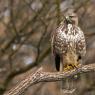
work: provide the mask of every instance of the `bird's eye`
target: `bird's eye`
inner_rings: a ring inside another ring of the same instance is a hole
[[[74,15],[73,16],[69,16],[70,18],[74,18],[78,16]]]
[[[71,18],[73,18],[73,16],[68,16]]]

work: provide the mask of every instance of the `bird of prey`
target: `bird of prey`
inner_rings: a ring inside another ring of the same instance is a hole
[[[71,11],[70,13],[70,11],[65,15],[65,19],[61,22],[59,26],[56,30],[56,31],[53,32],[51,38],[51,45],[53,53],[55,58],[55,62],[56,70],[59,71],[69,71],[69,70],[77,68],[79,66],[81,65],[79,64],[83,64],[82,61],[86,53],[86,46],[85,37],[83,32],[78,25],[78,17],[76,13]]]

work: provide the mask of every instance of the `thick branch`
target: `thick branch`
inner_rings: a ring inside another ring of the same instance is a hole
[[[40,82],[48,82],[55,81],[59,81],[63,79],[74,75],[79,73],[83,73],[91,71],[95,71],[95,64],[91,64],[89,65],[85,65],[81,67],[79,67],[76,71],[76,69],[66,72],[44,72],[42,71],[42,67],[39,69],[33,74],[29,75],[30,76],[25,79],[20,83],[9,91],[4,94],[5,95],[19,95],[23,92],[30,86],[36,84]]]

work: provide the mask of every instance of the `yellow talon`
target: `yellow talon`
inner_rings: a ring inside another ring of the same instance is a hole
[[[70,64],[68,65],[64,68],[65,73],[66,72],[72,70],[76,68],[78,68],[82,65],[80,64]]]

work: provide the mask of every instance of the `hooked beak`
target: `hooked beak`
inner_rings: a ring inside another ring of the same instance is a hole
[[[72,23],[72,21],[70,17],[68,16],[66,16],[66,18],[67,22]]]

